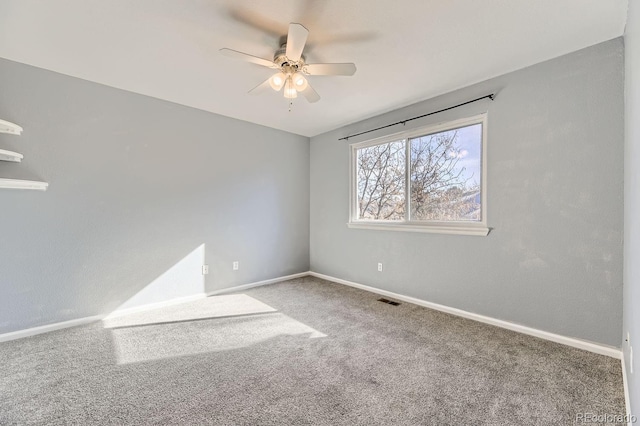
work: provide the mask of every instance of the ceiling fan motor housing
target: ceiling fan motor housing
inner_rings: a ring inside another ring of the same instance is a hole
[[[274,63],[280,67],[290,67],[296,70],[301,70],[305,63],[305,58],[302,54],[299,61],[291,61],[286,55],[286,44],[282,44],[280,48],[275,52],[274,57]]]

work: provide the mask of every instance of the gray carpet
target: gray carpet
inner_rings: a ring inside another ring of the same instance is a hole
[[[353,425],[571,425],[580,412],[624,414],[624,401],[620,361],[405,303],[395,306],[379,302],[377,295],[313,278],[305,278],[244,291],[244,296],[226,300],[233,305],[219,311],[223,299],[199,301],[144,314],[59,331],[0,344],[0,424],[83,424]]]

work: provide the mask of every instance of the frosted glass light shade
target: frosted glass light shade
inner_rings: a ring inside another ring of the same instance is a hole
[[[307,88],[308,84],[307,80],[306,79],[303,75],[299,73],[295,73],[292,78],[293,80],[294,86],[297,91],[303,91]]]
[[[287,77],[281,72],[276,74],[275,74],[269,79],[269,83],[272,88],[276,91],[278,91],[282,88],[285,83],[287,79]]]
[[[290,76],[286,81],[284,93],[284,97],[290,99],[296,98],[297,96],[297,91],[295,87],[294,86],[293,80]]]

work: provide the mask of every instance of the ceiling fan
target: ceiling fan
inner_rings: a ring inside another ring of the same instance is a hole
[[[290,23],[286,43],[282,45],[275,53],[272,61],[227,48],[219,49],[222,54],[276,70],[278,71],[268,79],[251,90],[247,93],[254,95],[262,93],[270,88],[279,92],[284,86],[284,97],[291,100],[297,97],[299,92],[311,103],[319,101],[321,96],[311,87],[305,76],[325,76],[329,75],[344,76],[352,76],[357,69],[354,63],[339,63],[307,64],[303,53],[309,32],[303,25],[296,23]]]

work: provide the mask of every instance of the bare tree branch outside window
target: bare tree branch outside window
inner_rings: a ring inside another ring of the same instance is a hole
[[[359,149],[357,153],[357,171],[359,218],[364,219],[389,220],[404,220],[405,204],[405,171],[406,165],[405,140]]]
[[[449,221],[481,221],[480,186],[480,176],[476,176],[467,165],[469,161],[477,163],[477,170],[479,170],[479,161],[481,125],[468,126],[477,128],[478,137],[473,151],[478,153],[477,158],[468,158],[471,146],[460,146],[460,131],[465,129],[457,129],[425,136],[411,140],[411,163],[410,176],[411,198],[411,220]],[[471,141],[464,142],[469,145]]]
[[[421,221],[481,221],[480,177],[482,133],[482,124],[470,126],[415,138],[368,147],[357,150],[357,180],[359,219],[382,220],[404,220],[406,207],[405,193],[409,192],[410,200],[410,220]],[[405,190],[405,178],[409,166],[410,191]],[[410,159],[408,165],[406,159],[406,143],[410,144]]]

